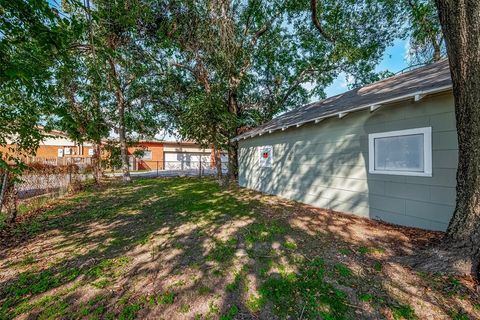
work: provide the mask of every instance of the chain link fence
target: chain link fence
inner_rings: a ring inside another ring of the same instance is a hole
[[[140,160],[136,159],[135,162],[130,161],[130,172],[132,176],[155,177],[191,176],[210,176],[217,175],[217,169],[216,165],[210,162],[200,161],[166,161],[144,160]],[[228,173],[228,161],[221,161],[222,174]],[[118,176],[122,174],[118,167],[114,170],[107,171],[109,175]]]
[[[63,194],[67,192],[69,188],[72,189],[78,188],[82,181],[84,181],[93,177],[91,166],[80,166],[72,164],[62,166],[48,165],[36,163],[29,165],[27,170],[23,172],[22,176],[17,178],[16,187],[19,199],[25,199],[44,194],[48,194],[52,193]]]
[[[11,172],[0,172],[0,225],[5,221],[13,222],[17,217],[18,201],[28,200],[29,203],[34,203],[36,199],[43,202],[45,197],[52,197],[80,190],[82,186],[82,182],[93,177],[91,166],[79,166],[74,164],[64,165],[56,165],[41,163],[29,163],[20,176]]]

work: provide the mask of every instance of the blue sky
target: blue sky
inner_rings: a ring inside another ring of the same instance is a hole
[[[381,63],[377,66],[376,71],[383,71],[387,70],[395,73],[400,71],[408,67],[408,62],[406,58],[408,39],[406,40],[397,39],[392,46],[388,47],[385,51]],[[344,74],[340,74],[334,81],[326,90],[327,97],[329,97],[348,91],[348,82]]]

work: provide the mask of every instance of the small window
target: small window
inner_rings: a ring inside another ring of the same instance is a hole
[[[425,128],[421,128],[370,134],[369,135],[369,172],[375,174],[409,175],[410,176],[432,176],[432,161],[431,138],[431,126]]]
[[[143,153],[142,160],[151,160],[152,158],[152,151],[150,150],[143,150]]]

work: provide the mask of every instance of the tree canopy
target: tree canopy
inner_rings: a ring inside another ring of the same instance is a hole
[[[341,71],[353,76],[357,86],[380,79],[374,70],[384,50],[398,35],[395,30],[400,23],[395,14],[396,6],[393,2],[351,1],[323,1],[321,5],[314,1],[309,4],[293,1],[174,1],[162,1],[153,8],[154,21],[149,28],[151,36],[169,53],[162,86],[166,98],[164,111],[172,120],[181,135],[205,145],[210,145],[231,151],[230,158],[235,159],[235,147],[229,140],[246,128],[269,120],[277,114],[305,103],[314,97],[320,98],[325,96],[324,90]]]
[[[415,61],[432,61],[444,54],[443,38],[433,4],[428,0],[410,0],[399,3],[391,0],[373,1],[263,1],[259,0],[237,1],[204,0],[200,1],[163,0],[153,1],[134,0],[116,1],[92,0],[82,1],[70,0],[62,2],[62,7],[53,7],[46,1],[2,1],[1,40],[0,102],[2,107],[1,145],[7,145],[7,137],[15,139],[18,150],[34,151],[42,135],[37,126],[55,127],[65,131],[78,141],[99,141],[117,132],[121,144],[136,137],[151,137],[162,130],[172,130],[183,138],[191,139],[203,145],[231,151],[235,159],[235,146],[230,143],[231,138],[244,130],[269,120],[276,115],[312,100],[325,97],[325,89],[342,72],[353,79],[352,87],[378,80],[391,73],[376,73],[375,69],[385,49],[396,38],[409,35]],[[399,13],[407,14],[409,23],[405,24]]]
[[[9,166],[8,163],[21,164],[21,155],[34,153],[43,134],[39,127],[42,122],[49,114],[56,102],[53,98],[55,89],[53,71],[58,65],[60,60],[66,55],[71,41],[77,26],[74,20],[63,16],[54,8],[50,7],[46,1],[0,1],[0,137],[0,146],[4,147],[13,142],[15,146],[15,154],[12,152],[0,154],[0,168],[18,169],[18,166]]]

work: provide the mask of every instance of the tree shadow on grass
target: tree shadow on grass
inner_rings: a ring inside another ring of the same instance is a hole
[[[273,197],[234,188],[221,191],[215,181],[208,179],[139,179],[129,186],[116,185],[101,191],[82,194],[46,213],[34,231],[25,239],[23,248],[7,248],[2,255],[0,287],[0,318],[11,318],[22,314],[34,318],[174,318],[178,319],[201,318],[241,319],[254,318],[270,319],[286,317],[307,319],[320,318],[382,318],[389,314],[410,317],[412,310],[392,294],[392,290],[402,291],[447,313],[452,311],[436,299],[440,296],[432,294],[425,296],[402,283],[404,277],[392,278],[386,284],[384,272],[406,272],[389,265],[389,260],[399,250],[414,250],[415,244],[398,236],[404,234],[389,225],[361,223],[355,218],[324,212]],[[383,228],[382,238],[376,233],[378,228]],[[12,271],[15,262],[20,271]],[[361,233],[368,233],[369,237],[360,237]]]

